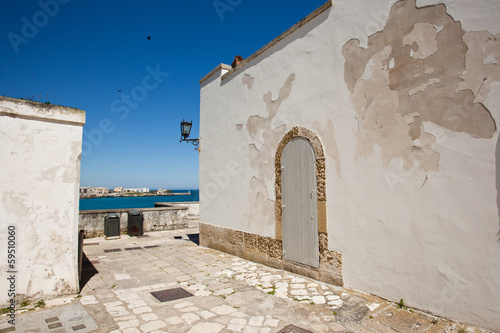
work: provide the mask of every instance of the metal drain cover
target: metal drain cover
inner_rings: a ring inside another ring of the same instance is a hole
[[[278,332],[279,333],[313,333],[312,331],[306,330],[296,326],[290,324]]]
[[[164,290],[155,292],[151,292],[151,294],[161,302],[163,302],[175,300],[193,296],[195,296],[182,288],[173,288],[175,289]]]

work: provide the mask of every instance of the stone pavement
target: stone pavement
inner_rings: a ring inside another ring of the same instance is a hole
[[[476,328],[429,315],[415,310],[397,307],[394,303],[357,291],[333,286],[287,272],[268,267],[217,251],[197,246],[197,228],[171,231],[152,232],[142,237],[123,236],[119,239],[109,240],[98,238],[85,240],[84,252],[90,261],[85,265],[83,273],[86,283],[79,296],[64,297],[46,303],[60,305],[35,311],[41,313],[40,318],[58,318],[52,312],[70,306],[83,305],[84,311],[77,319],[81,320],[87,313],[94,321],[76,325],[72,323],[51,328],[40,319],[41,330],[27,330],[22,323],[34,321],[28,317],[32,312],[17,315],[17,332],[103,332],[122,333],[145,332],[245,332],[392,332],[487,332]],[[151,293],[160,292],[157,296],[182,297],[185,290],[192,296],[162,302]],[[100,328],[93,330],[93,322]],[[0,326],[0,333],[8,331],[1,330],[6,326]],[[183,290],[171,291],[178,288]]]

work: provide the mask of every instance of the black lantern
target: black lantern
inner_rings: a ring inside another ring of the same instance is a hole
[[[199,143],[199,139],[188,139],[189,137],[192,126],[192,121],[190,122],[183,120],[181,123],[181,138],[180,142],[184,141],[189,142],[190,142],[197,147],[194,149],[198,149]]]

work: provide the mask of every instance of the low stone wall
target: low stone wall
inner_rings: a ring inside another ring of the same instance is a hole
[[[163,207],[150,208],[128,209],[92,210],[80,211],[79,218],[79,226],[80,230],[85,230],[85,238],[99,237],[104,235],[104,221],[106,214],[115,213],[120,216],[120,229],[122,234],[127,234],[128,213],[133,210],[137,210],[142,212],[144,217],[143,232],[181,229],[189,227],[192,221],[197,219],[199,215],[199,202],[190,202],[188,203],[161,203]]]

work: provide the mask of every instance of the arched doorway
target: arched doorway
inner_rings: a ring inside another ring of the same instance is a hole
[[[316,268],[319,267],[318,213],[317,196],[316,161],[316,155],[310,142],[306,138],[296,137],[289,141],[284,148],[281,159],[282,203],[282,226],[283,258],[295,262]]]

